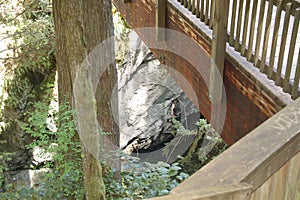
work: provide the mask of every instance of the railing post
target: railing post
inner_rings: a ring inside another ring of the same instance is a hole
[[[164,29],[166,25],[166,8],[166,4],[167,0],[156,0],[156,35],[157,33],[156,37],[158,41],[164,41],[165,39],[165,33]]]
[[[223,75],[224,65],[226,52],[226,48],[227,26],[228,18],[229,4],[229,0],[214,0],[215,5],[214,22],[213,26],[212,47],[212,52],[210,74],[209,89],[209,93],[210,99],[212,103],[219,103],[222,101],[223,91],[222,93]]]

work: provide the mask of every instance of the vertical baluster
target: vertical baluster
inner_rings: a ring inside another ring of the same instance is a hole
[[[300,78],[300,57],[298,53],[298,58],[296,67],[296,71],[293,85],[292,92],[292,98],[295,99],[298,97],[299,80]],[[299,52],[300,54],[300,50],[299,48]]]
[[[201,0],[201,5],[200,18],[201,21],[204,21],[204,1],[206,0]]]
[[[252,58],[253,44],[254,37],[254,33],[256,21],[257,6],[258,0],[254,0],[253,3],[252,14],[251,19],[250,36],[248,46],[248,52],[247,59],[249,62]]]
[[[233,0],[232,12],[231,23],[230,31],[229,44],[232,46],[234,46],[234,34],[235,26],[236,16],[237,0]]]
[[[240,50],[240,37],[241,27],[243,15],[243,6],[244,0],[240,0],[239,3],[238,21],[236,35],[235,46],[235,50],[238,51]]]
[[[197,0],[196,11],[196,17],[200,18],[200,0]]]
[[[270,30],[271,25],[272,13],[274,2],[274,0],[269,0],[269,3],[268,7],[266,23],[265,30],[264,40],[263,47],[262,57],[260,65],[260,70],[261,72],[265,72],[266,60],[267,53],[268,47],[269,38]]]
[[[215,0],[211,0],[211,6],[210,13],[209,24],[209,28],[212,29],[213,27],[214,16],[215,6]]]
[[[184,1],[186,0],[181,0],[181,4],[184,5]]]
[[[247,0],[246,2],[245,15],[244,24],[243,31],[242,42],[241,53],[244,57],[245,56],[246,46],[246,42],[248,31],[248,22],[249,18],[250,6],[250,0]]]
[[[184,0],[184,7],[186,7],[187,9],[188,4],[188,0]]]
[[[195,4],[196,0],[193,0],[192,3],[192,13],[195,14],[196,12],[196,8],[195,6],[196,2]]]
[[[273,70],[275,57],[276,47],[277,46],[278,32],[280,23],[282,8],[282,0],[279,0],[278,2],[276,14],[275,21],[275,23],[273,35],[272,44],[270,58],[268,74],[268,78],[272,78],[273,74]]]
[[[192,11],[190,10],[192,10],[192,5],[191,7],[192,3],[191,1],[193,0],[188,0],[188,10]]]
[[[206,0],[206,4],[205,15],[205,24],[208,25],[209,13],[208,15],[209,11],[209,0]]]
[[[258,28],[256,40],[255,54],[254,57],[254,66],[258,67],[259,60],[260,48],[261,38],[263,21],[264,17],[265,3],[266,1],[265,0],[261,0],[260,12],[259,17],[258,24]]]
[[[293,28],[292,33],[291,41],[289,50],[287,66],[285,74],[285,76],[283,84],[284,88],[283,88],[285,92],[288,92],[290,88],[289,87],[290,76],[291,74],[292,64],[295,47],[296,42],[297,38],[298,29],[299,25],[300,12],[300,8],[297,8],[296,13],[294,20]]]
[[[286,44],[286,42],[288,30],[290,19],[291,9],[292,3],[288,3],[286,6],[286,10],[285,14],[284,23],[283,29],[281,42],[280,49],[279,57],[278,62],[276,75],[275,79],[275,83],[276,85],[280,85],[281,83],[281,76],[283,63],[285,50]]]

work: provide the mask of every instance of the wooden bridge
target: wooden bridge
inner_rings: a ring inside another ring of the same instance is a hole
[[[300,9],[300,0],[111,0],[115,6],[150,48],[154,55],[166,66],[182,88],[203,114],[220,133],[228,144],[234,144],[225,152],[172,191],[171,195],[157,199],[300,199],[300,124],[300,99],[296,100],[300,95],[299,85],[300,73],[300,33],[299,29]],[[189,38],[192,44],[187,40],[174,37],[174,32],[179,33]],[[187,82],[182,82],[180,76],[184,77]]]

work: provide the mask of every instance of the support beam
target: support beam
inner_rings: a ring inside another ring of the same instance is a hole
[[[217,0],[213,3],[215,3],[215,8],[213,29],[212,44],[212,54],[211,61],[210,76],[209,89],[210,99],[213,104],[217,104],[221,102],[223,94],[222,88],[223,80],[223,74],[226,51],[227,24],[228,20],[229,0]]]
[[[165,32],[164,30],[166,26],[166,4],[167,0],[156,0],[156,35],[157,33],[156,37],[158,41],[164,41],[165,39]]]

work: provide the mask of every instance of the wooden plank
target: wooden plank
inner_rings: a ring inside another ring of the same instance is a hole
[[[279,55],[277,69],[275,79],[275,84],[277,85],[281,85],[281,77],[282,69],[283,65],[284,55],[286,44],[288,30],[290,19],[291,9],[292,3],[288,3],[286,6],[286,11],[284,20],[284,24],[283,29],[281,42]]]
[[[262,33],[262,29],[263,23],[262,23],[264,18],[265,2],[266,2],[265,0],[261,0],[260,10],[258,24],[258,29],[256,38],[257,38],[256,42],[254,58],[254,66],[258,67],[259,62],[260,50],[261,37]]]
[[[188,0],[188,7],[187,5],[188,9],[188,10],[192,11],[192,0]]]
[[[206,0],[201,0],[201,5],[200,16],[200,20],[203,22],[205,18],[204,11],[204,1]]]
[[[300,151],[300,125],[299,121],[300,117],[300,98],[299,98],[262,124],[240,140],[216,158],[186,180],[173,190],[174,193],[180,193],[187,190],[192,191],[204,188],[220,186],[238,182],[244,182],[253,186],[254,191],[258,188],[270,177],[277,171],[289,160]]]
[[[235,30],[234,32],[235,28],[236,15],[237,1],[238,0],[233,0],[232,11],[231,24],[230,31],[229,42],[230,46],[234,46],[234,42],[235,40],[234,41]]]
[[[273,76],[275,56],[277,43],[279,27],[281,19],[282,5],[282,0],[279,0],[279,3],[277,7],[275,19],[275,23],[273,35],[271,51],[269,64],[268,77],[269,78],[271,79]]]
[[[242,183],[235,183],[237,184],[221,187],[217,187],[207,188],[203,190],[195,191],[191,192],[187,190],[185,193],[176,194],[172,194],[165,196],[158,197],[154,198],[150,198],[149,200],[222,200],[226,199],[231,200],[249,200],[252,191],[252,187],[246,184]]]
[[[199,18],[200,18],[200,0],[197,0],[196,11],[196,17]]]
[[[165,36],[166,20],[166,4],[167,0],[156,0],[156,37],[158,41],[162,41],[165,40]]]
[[[270,200],[280,200],[284,199],[284,194],[286,183],[286,178],[289,165],[290,161],[289,161],[278,171],[272,176],[272,178],[270,190]],[[271,179],[267,180],[270,181],[270,180]]]
[[[268,46],[269,41],[269,37],[271,25],[272,13],[274,2],[273,0],[269,0],[268,10],[267,13],[267,17],[265,27],[265,31],[263,43],[263,48],[262,57],[260,65],[260,71],[262,72],[266,72],[266,61]]]
[[[211,6],[210,13],[209,24],[209,28],[212,29],[213,27],[214,16],[215,8],[215,0],[211,0]]]
[[[294,80],[292,90],[292,98],[295,99],[298,97],[299,97],[299,87],[300,71],[300,57],[298,53],[298,58],[296,67],[296,71]],[[299,51],[300,53],[300,48]]]
[[[244,14],[243,11],[243,4],[244,0],[240,0],[239,3],[238,16],[238,20],[236,33],[235,44],[235,50],[239,52],[240,50],[240,36],[242,24],[242,19]]]
[[[270,199],[270,191],[271,183],[273,178],[272,177],[267,181],[253,193],[252,192],[252,197],[250,198],[257,200],[273,200],[275,199]],[[252,198],[253,197],[255,198]]]
[[[209,0],[206,0],[205,3],[206,4],[205,7],[205,21],[204,21],[206,25],[209,25],[209,20],[208,22],[209,18]]]
[[[293,28],[292,33],[290,46],[289,51],[288,58],[285,75],[283,83],[283,89],[285,92],[289,92],[290,86],[290,78],[292,67],[293,58],[294,54],[295,47],[297,39],[299,25],[300,13],[300,9],[299,7],[296,11],[296,14],[294,20]]]
[[[216,0],[215,17],[216,15],[214,26],[213,28],[212,47],[211,64],[209,84],[209,89],[211,100],[213,104],[217,104],[221,102],[223,94],[222,86],[223,84],[223,76],[224,66],[226,51],[226,45],[227,27],[229,7],[229,0]]]
[[[192,12],[195,16],[196,12],[196,0],[193,0],[192,3]]]
[[[241,52],[242,56],[245,56],[246,48],[246,43],[248,31],[248,23],[249,19],[250,5],[250,0],[247,0],[246,3],[245,13],[244,16],[245,16],[244,23],[243,32],[242,41]]]
[[[254,0],[253,3],[252,11],[251,20],[250,35],[248,46],[248,51],[247,60],[250,61],[252,60],[253,44],[254,37],[254,33],[256,22],[257,6],[258,0]]]
[[[286,185],[284,195],[284,199],[300,199],[300,151],[290,162],[288,171],[287,176]]]

